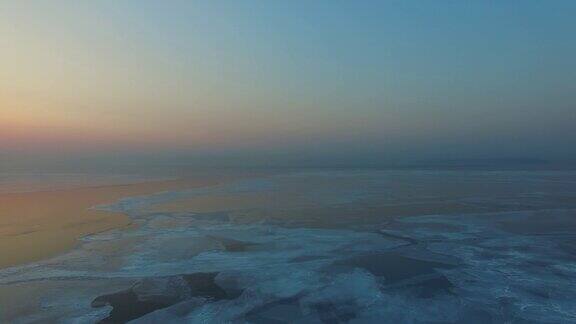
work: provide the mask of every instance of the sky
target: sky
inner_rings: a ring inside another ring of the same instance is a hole
[[[221,159],[240,163],[317,161],[318,165],[330,161],[373,161],[403,159],[517,158],[576,159],[576,18],[576,2],[571,0],[435,0],[345,1],[341,0],[273,1],[240,0],[230,1],[114,1],[34,1],[0,0],[0,158],[34,159],[70,157],[125,159],[146,157],[182,162]]]

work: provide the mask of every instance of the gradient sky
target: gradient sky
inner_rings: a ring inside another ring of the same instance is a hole
[[[112,154],[116,152],[195,156],[225,154],[243,159],[259,155],[358,158],[380,157],[399,158],[488,158],[509,157],[576,158],[576,0],[498,0],[282,1],[105,1],[0,1],[0,154]]]

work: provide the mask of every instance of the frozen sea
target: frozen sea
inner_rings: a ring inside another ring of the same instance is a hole
[[[0,300],[0,322],[21,323],[61,322],[66,323],[475,323],[576,323],[576,171],[386,170],[348,170],[344,171],[297,171],[244,179],[224,185],[126,198],[109,205],[93,207],[128,214],[137,226],[85,237],[75,250],[52,259],[23,266],[0,270],[0,289],[13,292],[14,300]],[[190,210],[161,211],[154,206],[189,200]],[[222,206],[200,211],[194,210],[194,203],[222,198]]]

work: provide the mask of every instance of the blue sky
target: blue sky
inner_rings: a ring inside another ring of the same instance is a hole
[[[207,152],[243,156],[277,154],[354,157],[384,156],[392,158],[456,158],[532,156],[546,158],[575,158],[576,50],[575,1],[316,1],[155,1],[0,1],[1,52],[0,57],[0,102],[2,106],[0,151],[49,153],[174,152],[199,156]]]

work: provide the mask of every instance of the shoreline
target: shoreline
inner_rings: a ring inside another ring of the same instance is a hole
[[[54,190],[8,193],[0,193],[0,269],[32,263],[62,254],[74,248],[82,237],[118,228],[130,226],[132,222],[128,216],[122,213],[103,211],[91,207],[113,202],[126,197],[146,195],[164,191],[203,187],[215,185],[234,180],[239,177],[227,175],[209,175],[169,180],[163,180],[123,184],[100,185]]]

